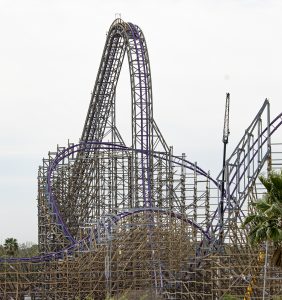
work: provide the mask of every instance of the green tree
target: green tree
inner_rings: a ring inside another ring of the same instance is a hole
[[[278,267],[282,267],[282,170],[279,172],[271,172],[268,177],[260,176],[259,178],[261,182],[267,191],[265,195],[259,200],[253,203],[254,207],[254,213],[248,216],[243,223],[243,227],[250,226],[249,237],[250,241],[253,245],[261,243],[267,241],[271,242],[276,247],[271,260],[273,265]]]
[[[4,247],[5,251],[8,256],[15,256],[15,255],[17,252],[19,248],[18,245],[17,239],[13,238],[8,238],[5,240]]]
[[[3,246],[1,244],[0,247],[0,257],[4,256],[5,254],[5,250]]]
[[[18,256],[23,257],[28,257],[37,256],[39,253],[38,249],[38,245],[31,242],[27,242],[19,245],[18,254]]]

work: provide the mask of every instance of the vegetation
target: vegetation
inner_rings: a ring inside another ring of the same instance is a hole
[[[18,245],[17,239],[13,238],[6,238],[4,245],[0,245],[0,257],[29,257],[38,255],[38,245],[29,242]]]
[[[3,245],[0,245],[0,257],[3,257],[6,253],[4,248]]]
[[[239,299],[234,296],[230,294],[225,294],[222,299],[225,300],[237,300]]]
[[[6,238],[4,245],[4,248],[6,255],[12,257],[10,256],[15,256],[17,252],[19,247],[18,244],[17,240],[14,238]]]
[[[278,172],[274,172],[270,173],[268,177],[260,176],[259,179],[266,189],[267,193],[263,197],[263,198],[253,203],[255,209],[254,214],[248,215],[244,222],[243,227],[250,226],[249,238],[251,243],[254,245],[264,242],[268,241],[274,245],[275,249],[271,260],[273,265],[277,266],[282,268],[282,171]]]
[[[30,242],[25,242],[27,243],[20,244],[18,254],[19,257],[30,257],[39,255],[38,245]]]

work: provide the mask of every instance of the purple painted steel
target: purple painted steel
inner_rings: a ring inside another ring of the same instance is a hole
[[[207,231],[203,230],[203,228],[198,224],[194,221],[188,218],[182,214],[174,211],[158,208],[151,207],[147,208],[143,207],[145,208],[139,208],[133,209],[129,211],[125,211],[120,213],[115,216],[117,218],[117,222],[125,217],[142,212],[156,212],[169,215],[178,219],[180,219],[191,225],[195,228],[199,230],[208,240],[211,240],[211,237]]]
[[[282,114],[281,112],[270,124],[270,126],[274,126],[270,133],[270,136],[279,128],[282,123]],[[246,165],[246,166],[243,173],[241,175],[239,179],[239,182],[243,177],[244,175],[247,170],[248,166],[249,166],[256,156],[260,148],[267,142],[267,138],[265,138],[262,142],[260,146],[255,152],[251,158],[248,165]],[[257,138],[253,145],[250,147],[250,151],[253,149],[258,142],[259,140],[259,138]],[[238,184],[237,182],[237,185],[234,186],[233,190],[230,194],[231,198],[233,196]],[[261,137],[263,137],[265,133],[267,133],[268,128],[265,128],[261,134]],[[231,181],[233,181],[236,177],[236,173],[235,173],[232,178]],[[278,120],[281,119],[279,123],[276,125],[274,125],[277,120]],[[245,154],[244,159],[244,161],[247,157],[247,154]]]
[[[149,89],[152,87],[148,85],[148,72],[145,59],[146,55],[143,43],[146,43],[140,36],[136,26],[131,23],[126,23],[121,20],[116,20],[110,28],[99,71],[92,98],[81,140],[86,141],[94,140],[101,142],[103,137],[103,127],[108,116],[108,109],[104,107],[110,100],[108,95],[103,98],[103,91],[100,93],[101,85],[100,81],[103,81],[103,75],[107,70],[107,74],[115,74],[115,79],[119,75],[121,64],[115,70],[109,62],[110,60],[108,54],[113,47],[112,43],[114,38],[122,40],[123,51],[127,50],[129,61],[131,79],[131,87],[133,98],[133,103],[137,112],[133,121],[135,122],[134,127],[138,129],[135,133],[135,139],[132,146],[142,150],[141,159],[141,168],[140,166],[141,178],[139,183],[142,188],[143,206],[152,206],[151,187],[147,188],[146,182],[151,182],[150,160],[144,151],[148,151],[149,154],[152,149],[149,140],[152,130],[153,116],[149,114],[151,102]],[[110,82],[106,80],[104,88],[108,85],[111,94],[115,89],[116,81]]]
[[[148,157],[148,152],[150,152],[149,137],[148,127],[150,126],[150,119],[148,115],[149,106],[147,97],[148,91],[147,74],[146,69],[146,65],[144,59],[144,49],[138,32],[136,28],[132,23],[128,23],[132,34],[135,46],[136,56],[138,68],[139,86],[139,100],[141,119],[141,160],[142,176],[143,202],[144,207],[148,206],[152,207],[151,191],[150,168],[151,170],[149,155]],[[146,187],[146,180],[149,183]],[[146,192],[148,189],[148,197]],[[140,62],[140,58],[143,60]],[[144,93],[145,97],[142,97]],[[143,137],[145,132],[145,138]]]
[[[56,252],[50,253],[40,256],[29,257],[11,258],[0,258],[0,263],[18,262],[26,262],[28,261],[36,263],[54,260],[62,258],[66,254],[71,255],[80,248],[83,249],[87,240],[89,241],[90,235],[89,235],[66,248]],[[143,207],[145,208],[133,209],[130,211],[125,211],[110,217],[112,217],[114,224],[121,220],[131,215],[137,214],[141,212],[156,212],[162,214],[169,215],[183,221],[197,229],[204,235],[208,241],[212,240],[208,232],[204,231],[201,226],[192,220],[191,220],[179,213],[163,209],[153,208],[147,208]],[[96,240],[98,239],[98,235],[97,230],[94,230]]]
[[[134,149],[122,145],[105,142],[100,143],[98,142],[89,142],[85,143],[81,143],[70,147],[64,150],[57,155],[49,167],[48,173],[47,182],[48,201],[52,210],[52,212],[55,216],[58,223],[61,227],[65,236],[72,244],[76,243],[75,239],[72,236],[69,231],[67,226],[62,218],[61,213],[60,215],[59,210],[55,195],[52,192],[52,176],[53,172],[56,168],[60,161],[69,156],[75,153],[82,151],[93,152],[103,149],[112,150],[133,151],[141,154],[147,152],[138,149]],[[190,163],[191,165],[190,169],[194,170],[195,166]],[[202,175],[207,176],[209,175],[203,174],[201,170],[200,173]],[[161,153],[157,151],[155,155],[159,154]],[[187,165],[186,167],[190,168]]]
[[[259,151],[264,145],[267,142],[268,138],[264,136],[267,132],[268,128],[267,126],[261,133],[259,137],[255,140],[253,144],[250,148],[250,151],[254,149],[254,148],[258,143],[259,139],[260,140],[262,141],[258,148],[250,158],[249,162],[245,166],[243,171],[239,178],[239,182],[236,183],[230,193],[231,200],[234,196],[234,194],[238,185],[243,178],[248,168],[257,155]],[[275,118],[274,118],[270,124],[271,129],[270,134],[271,137],[282,124],[282,113],[281,113]],[[212,217],[212,221],[211,223],[215,220],[218,214],[218,208],[217,208]],[[213,230],[213,235],[214,233],[215,235],[219,228],[218,222]],[[244,165],[244,163],[247,158],[248,153],[246,153],[240,165]],[[235,180],[237,174],[235,171],[235,173],[231,179],[231,182]],[[237,209],[241,209],[243,205],[243,200],[241,204]],[[257,177],[261,168],[255,173]],[[226,204],[224,210],[225,213],[227,209],[227,205]],[[246,189],[250,186],[248,186],[244,189]],[[244,214],[243,211],[242,214]]]
[[[131,23],[121,23],[115,25],[121,27],[116,29],[121,38],[126,39],[127,46],[135,46],[131,48],[128,47],[128,56],[134,56],[137,67],[133,70],[133,65],[130,71],[134,79],[131,87],[134,94],[135,104],[140,109],[136,115],[135,126],[139,126],[136,131],[136,144],[131,147],[127,147],[123,145],[106,142],[101,141],[103,134],[94,132],[104,129],[98,128],[98,115],[94,128],[91,133],[93,136],[97,135],[98,141],[90,141],[86,139],[90,136],[90,129],[87,127],[86,138],[82,143],[74,145],[59,152],[49,166],[47,173],[47,177],[46,194],[49,206],[56,221],[56,224],[61,228],[63,235],[70,241],[70,246],[56,252],[30,258],[0,258],[0,262],[28,261],[37,262],[48,261],[62,258],[65,253],[72,254],[73,252],[83,248],[85,241],[89,241],[90,236],[87,236],[81,240],[77,241],[72,235],[62,216],[55,196],[52,190],[52,181],[54,172],[61,161],[65,158],[76,153],[88,152],[87,153],[105,150],[122,151],[131,151],[141,156],[141,172],[140,185],[142,185],[143,207],[135,208],[121,212],[110,217],[116,223],[131,215],[143,212],[158,213],[165,214],[184,221],[201,232],[206,239],[211,242],[218,228],[216,226],[212,232],[209,226],[206,231],[198,224],[194,221],[189,219],[184,215],[176,211],[153,207],[151,185],[152,180],[151,176],[151,159],[163,153],[161,159],[171,161],[167,157],[164,152],[157,151],[153,151],[153,144],[150,140],[152,132],[151,98],[149,80],[150,72],[148,68],[146,55],[147,53],[140,29]],[[209,178],[219,189],[219,183],[213,179],[202,169],[188,161],[175,156],[170,156],[174,163],[189,169],[194,170],[199,174]],[[274,126],[270,133],[271,136],[282,124],[282,113],[271,122],[271,126]],[[265,129],[259,138],[255,141],[250,150],[254,149],[260,138],[262,139],[261,148],[266,142],[267,138],[263,137],[267,130]],[[110,77],[115,56],[114,51],[109,62],[110,67],[107,71],[108,78]],[[258,148],[251,158],[243,173],[238,180],[241,181],[248,167],[254,159],[259,150]],[[104,104],[101,115],[107,117],[107,108]],[[107,40],[110,52],[113,41]],[[216,210],[212,218],[212,222],[215,220],[218,210]],[[98,235],[98,228],[94,229],[96,240]],[[236,185],[230,195],[232,197],[236,189]],[[118,37],[115,41],[116,45],[119,45]],[[116,83],[112,83],[111,88],[114,89]],[[105,91],[103,95],[98,93],[98,97],[104,97]],[[122,56],[122,52],[119,52],[119,60]],[[236,178],[236,172],[231,179]],[[117,52],[117,47],[113,49]],[[227,205],[223,210],[226,211]],[[111,27],[113,31],[116,28]],[[106,90],[108,87],[102,87]],[[248,156],[246,153],[244,159]],[[130,39],[133,44],[130,44]],[[279,119],[281,120],[276,124]]]
[[[58,224],[61,228],[67,239],[71,242],[70,246],[57,252],[45,254],[45,255],[28,258],[0,258],[0,263],[8,262],[23,261],[42,262],[62,258],[65,253],[71,254],[79,248],[83,246],[85,241],[89,240],[89,236],[79,241],[75,240],[70,233],[61,215],[56,198],[52,191],[52,175],[59,163],[67,157],[79,152],[94,152],[100,150],[130,151],[142,153],[140,149],[134,149],[119,144],[115,144],[108,142],[82,142],[82,143],[70,146],[57,154],[57,155],[49,166],[48,170],[47,185],[46,189],[48,202]],[[175,211],[158,208],[148,207],[136,208],[131,210],[123,211],[111,217],[117,222],[126,217],[133,214],[137,214],[139,212],[143,212],[147,211],[152,212],[156,212],[169,215],[178,219],[180,219],[189,224],[199,231],[209,240],[211,239],[209,233],[202,228],[199,224],[180,213]],[[210,178],[210,176],[201,169],[190,162],[186,160],[182,160],[187,164],[183,167],[193,170],[196,170],[199,174]],[[153,155],[155,158],[160,154],[166,154],[161,152],[155,151]],[[174,163],[180,165],[180,158],[173,155],[174,158],[179,160]],[[213,183],[217,183],[214,179]],[[147,153],[144,150],[143,153]],[[164,161],[166,156],[164,155]]]

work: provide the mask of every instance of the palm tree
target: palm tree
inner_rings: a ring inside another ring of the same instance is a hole
[[[5,250],[3,246],[1,244],[0,246],[0,257],[5,255]]]
[[[18,250],[18,244],[17,239],[13,238],[7,238],[5,241],[4,245],[4,249],[5,249],[7,255],[10,256],[14,256]]]
[[[282,170],[279,172],[271,172],[268,177],[260,176],[259,178],[261,182],[266,189],[267,193],[263,197],[263,198],[253,203],[255,209],[255,213],[248,216],[243,223],[243,227],[250,226],[249,237],[251,244],[259,244],[266,241],[269,241],[273,243],[275,247],[275,250],[271,260],[273,264],[278,267],[282,267]]]

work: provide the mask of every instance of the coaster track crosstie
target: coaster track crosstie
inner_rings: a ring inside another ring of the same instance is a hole
[[[229,292],[239,296],[244,294],[248,286],[253,285],[254,279],[250,274],[261,272],[256,259],[262,249],[251,249],[247,242],[246,231],[239,228],[250,208],[250,196],[257,194],[257,176],[266,167],[271,168],[271,140],[282,123],[282,113],[271,122],[269,103],[267,99],[230,157],[225,162],[225,186],[223,202],[223,219],[219,214],[222,171],[215,180],[198,165],[187,160],[185,154],[178,156],[173,154],[173,148],[168,146],[153,117],[152,82],[148,51],[144,35],[139,27],[117,18],[109,29],[81,138],[78,144],[69,143],[67,147],[59,147],[44,160],[38,175],[38,227],[40,255],[33,257],[0,258],[0,299],[21,299],[26,295],[31,295],[32,299],[104,299],[108,296],[118,297],[128,292],[135,299],[142,291],[153,297],[163,299],[220,299]],[[131,91],[131,145],[126,145],[116,125],[117,86],[125,55],[128,60]],[[256,277],[257,288],[252,289],[254,299],[261,298],[260,279]],[[281,291],[272,282],[269,286],[269,295],[278,295]],[[219,247],[219,229],[223,228],[223,244]],[[280,283],[281,274],[276,272],[273,278]],[[251,260],[253,265],[247,266]]]

